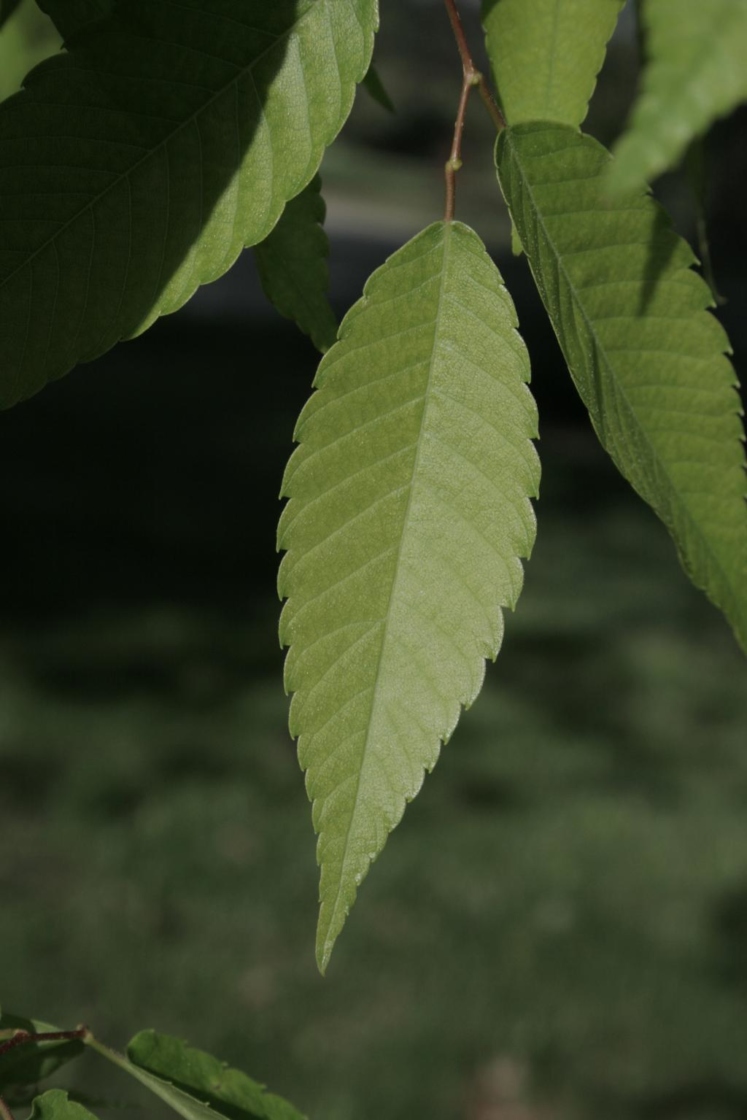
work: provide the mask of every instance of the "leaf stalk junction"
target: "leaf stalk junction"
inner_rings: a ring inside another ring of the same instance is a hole
[[[455,0],[445,0],[445,5],[462,63],[463,78],[450,155],[445,164],[445,185],[446,193],[444,217],[445,221],[453,221],[455,214],[456,184],[456,173],[462,167],[461,148],[467,105],[470,94],[474,88],[478,89],[482,100],[494,123],[498,132],[506,127],[506,121],[488,86],[484,76],[475,66],[465,34],[458,8]]]

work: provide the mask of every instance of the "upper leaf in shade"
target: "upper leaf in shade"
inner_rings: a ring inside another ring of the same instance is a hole
[[[65,43],[69,45],[75,36],[98,21],[112,14],[114,7],[114,0],[36,0],[38,7],[48,15]]]
[[[373,100],[388,112],[393,113],[396,111],[394,103],[385,86],[375,65],[372,63],[367,72],[363,80],[362,84]]]
[[[334,343],[337,332],[337,321],[327,298],[328,282],[327,260],[329,247],[323,227],[325,205],[320,193],[322,181],[316,175],[311,183],[295,198],[288,203],[279,221],[267,238],[254,248],[259,274],[265,294],[281,314],[295,321],[303,332],[309,335],[317,348],[324,353]]]
[[[522,585],[522,558],[529,555],[536,531],[530,497],[537,494],[540,467],[531,439],[536,436],[536,410],[528,388],[529,364],[510,297],[476,234],[459,223],[436,223],[414,238],[370,278],[363,297],[343,320],[339,340],[319,366],[315,392],[301,414],[295,434],[300,443],[286,470],[282,493],[290,498],[279,524],[279,547],[288,550],[280,569],[279,590],[288,600],[281,619],[281,642],[291,645],[286,662],[286,688],[294,693],[290,718],[313,807],[321,875],[317,960],[323,970],[364,876],[455,728],[462,706],[471,704],[482,685],[485,657],[495,657],[502,639],[502,606],[514,606]]]
[[[605,56],[606,46],[614,30],[624,0],[483,0],[483,16],[488,52],[504,114],[509,124],[539,119],[556,121],[577,126],[583,121]]]
[[[93,1114],[80,1104],[69,1099],[67,1092],[59,1089],[53,1089],[45,1092],[33,1100],[33,1105],[29,1120],[95,1120]]]
[[[0,28],[3,26],[20,4],[21,0],[0,0]]]
[[[747,3],[742,0],[647,0],[642,6],[648,60],[643,75],[642,91],[633,109],[630,125],[615,148],[616,160],[610,169],[610,185],[621,190],[649,181],[678,162],[691,140],[704,132],[713,120],[727,113],[747,97]]]
[[[313,178],[326,145],[333,139],[350,110],[356,84],[369,66],[377,17],[377,0],[180,0],[126,0],[112,17],[94,24],[63,53],[31,72],[24,91],[0,106],[0,192],[3,202],[0,244],[0,403],[6,405],[28,396],[81,360],[90,360],[121,339],[141,332],[160,314],[178,309],[198,286],[225,273],[245,244],[255,244],[271,231],[286,204]]]
[[[286,1101],[270,1093],[244,1073],[231,1068],[210,1055],[194,1048],[176,1038],[147,1029],[136,1035],[127,1046],[127,1058],[136,1077],[153,1090],[169,1105],[188,1120],[215,1120],[216,1115],[238,1120],[302,1120],[302,1115]]]
[[[498,139],[497,162],[500,181],[541,295],[550,316],[574,380],[601,441],[625,477],[660,516],[672,534],[687,574],[725,613],[743,646],[747,647],[747,512],[742,429],[734,370],[724,354],[730,349],[725,333],[708,308],[713,302],[706,283],[690,266],[696,261],[689,247],[672,230],[664,211],[647,195],[634,189],[610,201],[605,188],[610,155],[598,142],[568,127],[538,123],[506,130]]]

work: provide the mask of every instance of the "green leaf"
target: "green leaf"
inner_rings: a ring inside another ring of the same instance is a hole
[[[58,1089],[54,1089],[46,1092],[34,1099],[30,1120],[94,1120],[93,1114],[80,1104],[69,1099],[67,1092]]]
[[[301,1114],[285,1100],[265,1091],[264,1087],[242,1073],[173,1037],[149,1030],[138,1033],[129,1043],[126,1058],[92,1038],[89,1045],[149,1089],[186,1120],[215,1120],[217,1114],[232,1120],[303,1120]]]
[[[325,205],[320,193],[321,181],[318,174],[299,195],[288,203],[278,223],[266,239],[254,248],[259,274],[265,294],[281,314],[295,321],[320,351],[325,352],[336,341],[337,321],[327,298],[328,282],[327,260],[329,247],[323,228]]]
[[[0,1055],[0,1093],[13,1105],[27,1103],[34,1094],[36,1086],[54,1073],[62,1066],[80,1055],[85,1048],[81,1040],[63,1040],[61,1041],[25,1042]],[[0,1030],[10,1036],[14,1032],[23,1030],[32,1033],[54,1032],[58,1029],[45,1023],[5,1013],[0,1018]]]
[[[49,16],[66,44],[70,44],[76,35],[93,24],[113,13],[115,0],[37,0],[38,7]]]
[[[19,6],[21,0],[0,0],[0,29]]]
[[[594,140],[564,126],[540,123],[505,130],[496,145],[499,178],[541,295],[574,379],[600,440],[626,478],[659,515],[674,538],[682,562],[692,581],[726,614],[743,646],[747,647],[747,517],[742,430],[734,370],[724,354],[730,348],[722,327],[706,309],[713,303],[706,283],[689,267],[696,261],[689,247],[674,234],[663,211],[649,196],[633,190],[611,201],[604,188],[610,155]]]
[[[634,106],[630,126],[615,147],[616,160],[609,170],[610,188],[624,190],[650,180],[677,163],[692,139],[704,132],[713,120],[727,113],[747,97],[747,3],[742,0],[647,0],[643,8],[648,60],[643,77],[642,92]]]
[[[504,114],[509,124],[541,119],[577,126],[583,121],[605,56],[606,45],[614,30],[624,0],[483,0],[483,23],[486,32],[488,52]]]
[[[388,112],[392,113],[396,112],[394,104],[389,94],[384,85],[376,67],[372,63],[363,80],[363,85],[373,100]]]
[[[273,228],[284,207],[315,175],[325,146],[333,139],[349,112],[356,85],[368,68],[378,14],[375,0],[183,0],[129,0],[74,43],[69,52],[43,64],[28,78],[25,92],[0,105],[0,190],[4,206],[0,237],[0,403],[7,405],[31,394],[75,365],[144,330],[158,315],[178,309],[200,284],[217,278],[229,268],[244,245],[260,242]]]
[[[322,972],[365,874],[454,729],[460,713],[478,694],[484,675],[484,658],[496,656],[503,634],[501,606],[514,606],[522,585],[521,557],[529,556],[536,526],[529,497],[537,494],[540,467],[531,439],[536,436],[536,411],[528,389],[529,365],[510,298],[477,235],[459,223],[436,223],[414,238],[370,278],[363,297],[343,320],[339,340],[319,366],[315,392],[301,414],[295,433],[300,444],[287,466],[282,493],[290,498],[279,524],[279,547],[288,550],[280,569],[279,590],[288,600],[281,619],[281,642],[291,646],[286,662],[286,688],[294,693],[290,718],[314,811],[321,876],[317,958]]]

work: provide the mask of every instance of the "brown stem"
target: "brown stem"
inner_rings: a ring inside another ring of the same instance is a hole
[[[15,1120],[12,1111],[3,1098],[0,1095],[0,1120]]]
[[[456,173],[462,165],[461,154],[461,147],[467,104],[472,89],[477,87],[498,131],[505,127],[506,123],[502,113],[492,95],[483,75],[475,67],[455,0],[444,0],[462,63],[463,79],[450,156],[445,165],[445,184],[446,188],[445,221],[452,221],[455,213]]]
[[[19,1030],[10,1038],[0,1044],[0,1056],[20,1045],[32,1042],[42,1042],[84,1040],[88,1033],[88,1027],[82,1026],[72,1030],[34,1033],[23,1030]]]

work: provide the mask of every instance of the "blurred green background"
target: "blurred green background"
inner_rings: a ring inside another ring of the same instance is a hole
[[[489,124],[473,106],[457,215],[474,224],[496,255],[514,294],[533,358],[544,474],[537,546],[498,663],[365,885],[324,980],[312,962],[317,878],[309,809],[286,724],[274,589],[276,497],[296,415],[309,390],[315,359],[309,344],[262,306],[250,259],[178,314],[0,418],[0,501],[5,529],[0,571],[0,996],[2,1006],[70,1026],[83,1020],[114,1045],[145,1025],[172,1032],[244,1068],[318,1120],[737,1120],[747,1117],[747,700],[744,662],[720,616],[685,581],[666,533],[607,464],[572,393],[522,262],[510,258],[508,224],[491,169]],[[384,0],[377,64],[398,108],[391,117],[361,95],[342,142],[325,160],[333,297],[339,312],[356,299],[367,271],[441,211],[441,175],[461,75],[440,3]],[[714,257],[739,368],[744,361],[745,223],[741,201],[744,119],[718,128],[712,148]],[[619,131],[635,82],[635,39],[628,21],[612,47],[589,128],[604,140]],[[11,94],[28,66],[58,46],[28,0],[0,33],[0,94]],[[92,1067],[71,1069],[68,1079],[120,1104],[140,1102],[136,1092]],[[671,175],[660,187],[687,235],[696,217],[686,180]],[[478,43],[475,5],[465,10]]]

